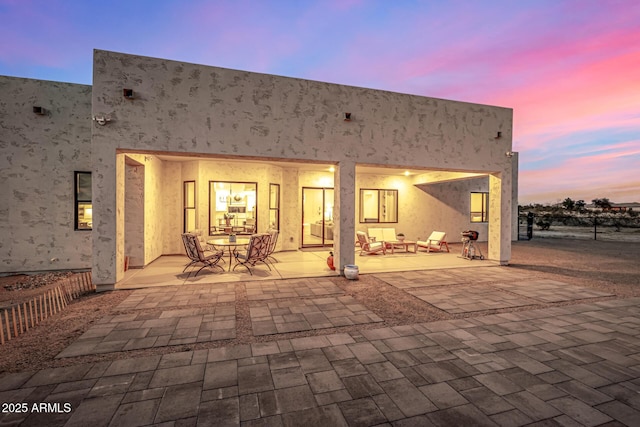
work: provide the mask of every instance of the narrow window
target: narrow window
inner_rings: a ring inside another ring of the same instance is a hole
[[[188,232],[192,231],[196,229],[196,204],[195,200],[196,194],[195,185],[195,181],[183,181],[183,189],[184,197],[183,201],[184,219],[183,232]]]
[[[74,221],[74,226],[75,230],[92,230],[92,187],[91,172],[82,172],[76,171],[74,174],[74,186],[75,190],[74,195],[74,204],[75,208]]]
[[[270,186],[269,212],[269,227],[276,230],[280,229],[279,223],[280,217],[280,185],[271,183]]]
[[[477,223],[488,222],[489,194],[488,192],[472,192],[470,200],[470,222]]]

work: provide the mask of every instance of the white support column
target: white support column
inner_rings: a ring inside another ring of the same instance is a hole
[[[115,218],[116,224],[116,254],[114,270],[115,270],[115,281],[116,283],[124,278],[125,241],[125,154],[116,154],[116,214]]]
[[[512,171],[511,175],[512,177],[511,181],[512,191],[512,226],[511,241],[517,241],[519,233],[518,202],[519,197],[518,190],[519,159],[519,153],[514,152],[511,161]]]
[[[334,228],[334,261],[337,270],[344,274],[344,267],[349,264],[354,264],[355,256],[355,205],[356,201],[355,192],[355,179],[356,175],[355,162],[349,160],[340,162],[334,174],[334,219],[334,223],[339,226]]]
[[[92,154],[93,171],[92,176],[92,199],[94,215],[93,224],[93,232],[92,279],[96,286],[98,292],[114,289],[114,284],[124,276],[123,256],[124,242],[123,236],[118,235],[118,219],[124,216],[122,212],[124,205],[124,155],[105,152],[100,152],[96,149]],[[92,148],[96,148],[94,144]]]
[[[489,175],[489,205],[488,258],[492,260],[497,261],[502,265],[506,265],[509,263],[511,251],[511,228],[512,224],[511,205],[512,198],[511,183],[511,175],[497,173]]]

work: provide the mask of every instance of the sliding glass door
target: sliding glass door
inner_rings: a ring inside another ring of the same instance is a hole
[[[333,209],[334,201],[334,192],[333,188],[310,187],[302,187],[302,247],[313,247],[332,246],[334,237]]]

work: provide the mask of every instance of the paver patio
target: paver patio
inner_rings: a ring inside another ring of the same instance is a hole
[[[236,337],[236,327],[235,306],[217,306],[194,308],[180,308],[172,310],[145,310],[139,313],[110,316],[106,316],[100,320],[57,356],[59,358],[158,347],[228,339]]]
[[[602,297],[605,296],[613,296],[613,294],[582,287],[575,286],[571,286],[559,281],[549,280],[538,280],[512,283],[503,283],[495,284],[494,286],[507,291],[543,302],[559,302]]]
[[[276,301],[265,303],[252,303],[250,310],[253,334],[257,336],[310,330],[382,322],[381,318],[350,296],[343,296],[339,297],[332,297],[308,299],[293,301]]]
[[[344,292],[329,279],[325,278],[315,278],[313,279],[293,279],[285,281],[249,282],[245,283],[248,299],[251,301],[268,300],[282,298],[309,297],[327,295],[341,294]]]
[[[117,308],[118,310],[135,309],[148,309],[168,307],[202,305],[213,305],[226,302],[231,302],[235,301],[235,284],[228,284],[204,285],[175,286],[156,288],[149,288],[137,290],[120,304]]]
[[[70,404],[71,410],[39,413],[32,410],[0,414],[0,425],[194,425],[275,425],[293,426],[434,425],[439,426],[466,425],[514,426],[529,425],[639,425],[640,407],[640,298],[613,298],[587,301],[608,294],[553,281],[532,282],[521,276],[507,278],[491,270],[500,285],[492,283],[484,297],[493,301],[509,301],[505,294],[534,307],[539,301],[567,301],[567,297],[582,301],[578,304],[391,327],[369,328],[356,331],[292,338],[275,331],[271,341],[108,361],[0,375],[0,402]],[[146,296],[134,304],[140,312],[109,316],[64,351],[71,354],[76,343],[116,334],[117,342],[146,329],[173,327],[148,324],[144,322],[182,322],[186,329],[203,327],[205,317],[215,324],[217,308],[222,309],[221,318],[234,317],[227,302],[205,307],[150,308],[142,303]],[[303,314],[305,309],[316,309],[327,318],[337,309],[336,319],[359,312],[357,301],[334,295],[321,297],[311,296],[250,301],[251,319],[271,318],[274,326],[281,317],[284,325],[297,322],[298,316],[285,321],[285,316]],[[449,288],[479,297],[482,292],[470,293],[474,288],[462,274]],[[459,305],[473,313],[474,301]],[[280,282],[276,293],[287,293]],[[385,280],[394,286],[394,279],[385,274]],[[430,288],[432,292],[442,295],[442,289]],[[127,330],[125,323],[138,325]],[[421,289],[405,287],[410,293]],[[137,317],[158,314],[148,319]]]
[[[613,297],[613,294],[577,286],[554,280],[522,280],[522,273],[514,273],[500,269],[481,268],[477,269],[435,271],[416,271],[401,273],[390,273],[378,275],[382,280],[438,308],[451,314],[469,313],[490,310],[530,306],[542,303],[570,301],[604,297]],[[476,286],[474,284],[498,281],[487,286]]]
[[[523,276],[521,272],[515,272],[509,269],[478,267],[467,267],[469,268],[455,269],[427,270],[383,273],[376,274],[377,277],[400,289],[420,288],[427,287],[491,282],[521,280]]]

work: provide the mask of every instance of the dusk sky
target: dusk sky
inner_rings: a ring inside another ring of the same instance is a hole
[[[92,56],[94,48],[215,66],[514,108],[513,148],[520,156],[519,203],[554,203],[567,197],[588,202],[604,196],[614,202],[640,202],[640,0],[480,0],[382,1],[354,0],[228,1],[112,0],[0,0],[0,75],[88,84],[92,84]]]

